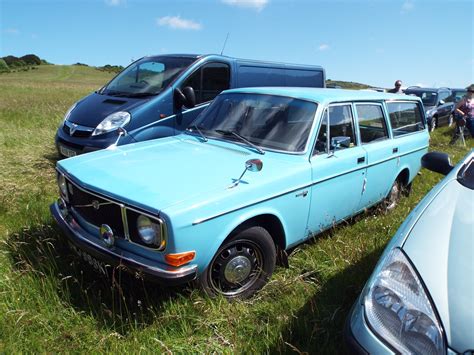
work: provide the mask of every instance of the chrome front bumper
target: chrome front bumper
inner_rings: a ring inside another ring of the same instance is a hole
[[[174,268],[170,266],[157,267],[157,262],[115,247],[109,248],[104,245],[102,241],[89,234],[67,211],[61,209],[57,202],[50,206],[50,210],[54,218],[64,233],[68,242],[72,244],[73,249],[79,250],[89,254],[100,262],[103,262],[113,267],[124,266],[128,272],[142,274],[146,277],[165,285],[172,285],[189,282],[195,279],[197,275],[197,265],[188,265],[178,268]]]

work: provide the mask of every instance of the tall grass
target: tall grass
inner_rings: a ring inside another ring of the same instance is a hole
[[[424,170],[415,180],[411,195],[403,199],[395,210],[387,214],[374,210],[332,230],[297,248],[291,253],[289,269],[278,268],[268,285],[255,297],[247,301],[228,302],[221,298],[209,299],[190,286],[167,289],[132,277],[117,270],[110,278],[104,278],[75,257],[64,244],[49,214],[48,206],[57,196],[54,168],[57,157],[53,143],[55,131],[68,107],[75,101],[100,86],[110,78],[109,74],[85,67],[72,66],[42,66],[36,71],[0,75],[0,352],[147,352],[307,352],[332,353],[341,351],[343,322],[351,306],[364,284],[385,245],[414,206],[442,176]],[[442,128],[433,134],[430,148],[448,152],[456,162],[467,152],[468,148],[448,145],[452,129]],[[474,147],[473,140],[468,140],[469,147]]]

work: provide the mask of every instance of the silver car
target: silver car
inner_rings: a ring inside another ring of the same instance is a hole
[[[474,149],[455,167],[451,166],[447,154],[435,152],[427,153],[422,159],[422,164],[425,168],[447,175],[438,185],[434,187],[409,215],[385,250],[379,262],[347,319],[345,333],[346,345],[355,353],[405,353],[428,354],[474,353]]]

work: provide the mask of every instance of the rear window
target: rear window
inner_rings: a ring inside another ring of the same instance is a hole
[[[405,102],[390,102],[386,104],[389,114],[393,135],[395,137],[415,132],[420,131],[424,129],[424,125],[419,105],[415,103]]]

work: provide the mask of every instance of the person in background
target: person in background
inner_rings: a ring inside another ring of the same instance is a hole
[[[472,137],[474,138],[474,84],[471,84],[466,88],[467,92],[465,96],[457,103],[455,111],[459,116],[459,119],[465,121],[465,124],[469,131]]]
[[[389,90],[388,89],[388,93],[401,94],[403,94],[403,92],[401,88],[402,84],[402,82],[401,80],[397,80],[394,84],[394,88]]]

